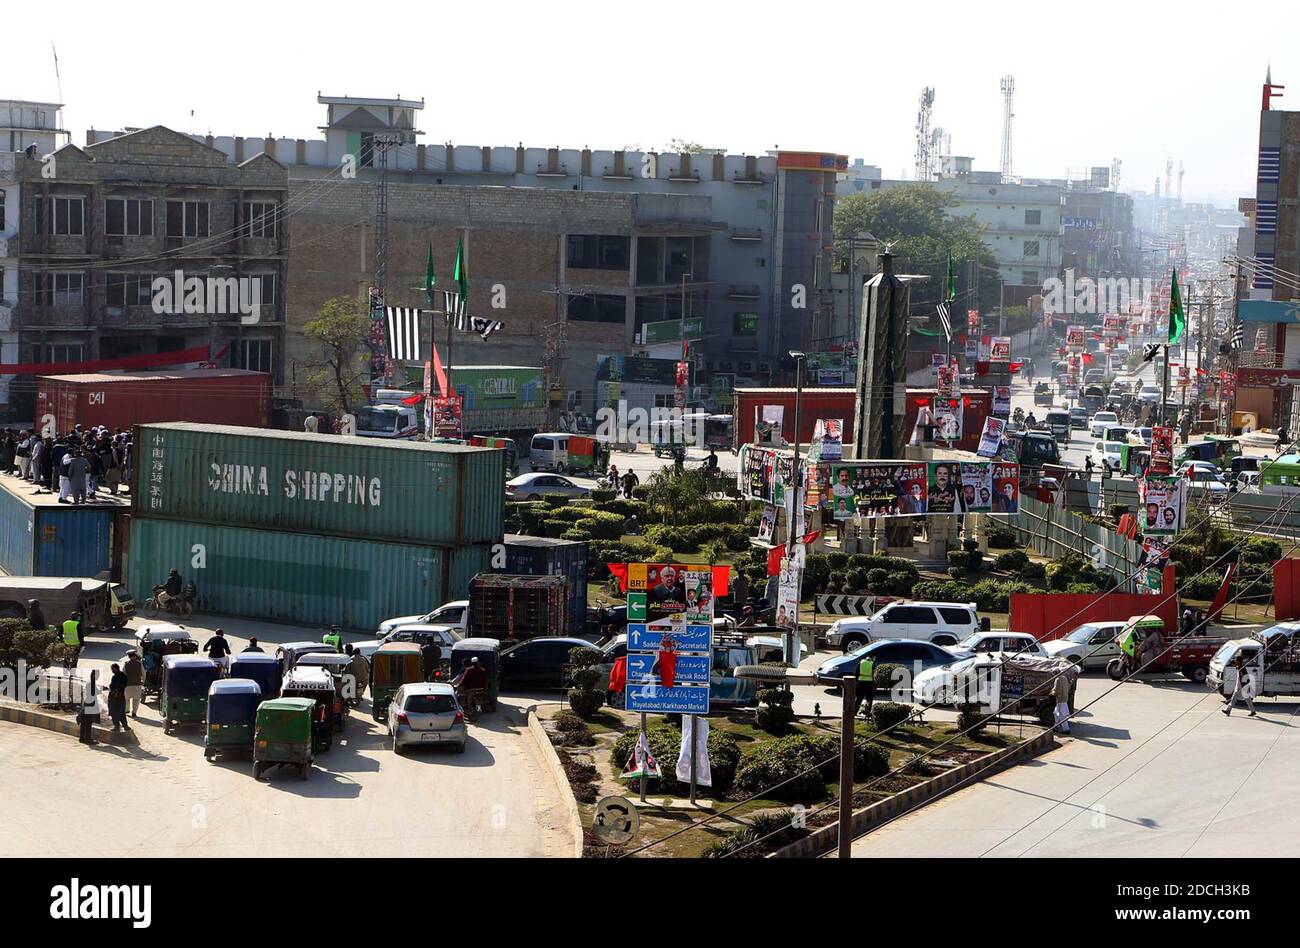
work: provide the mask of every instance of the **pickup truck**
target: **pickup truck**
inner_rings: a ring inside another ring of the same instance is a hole
[[[106,631],[115,625],[111,612],[110,582],[70,577],[0,576],[0,617],[29,619],[27,603],[31,600],[38,600],[47,623],[58,627],[74,610],[81,612],[84,631]]]
[[[1228,636],[1199,634],[1181,636],[1176,633],[1165,633],[1165,645],[1161,652],[1140,670],[1139,675],[1166,675],[1179,672],[1194,683],[1206,682],[1212,660],[1228,640]],[[1129,676],[1134,660],[1122,653],[1106,665],[1107,674],[1116,681]],[[1135,624],[1146,625],[1161,623],[1157,616],[1132,617],[1117,637],[1117,641],[1122,641]]]
[[[1249,638],[1235,639],[1224,643],[1212,658],[1205,681],[1210,688],[1226,697],[1231,695],[1236,685],[1237,670],[1234,663],[1240,654],[1254,673],[1256,696],[1300,696],[1300,623],[1289,622],[1279,624],[1256,633]]]

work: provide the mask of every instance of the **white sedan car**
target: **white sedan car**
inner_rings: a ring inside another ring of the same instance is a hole
[[[1087,622],[1077,627],[1062,639],[1045,643],[1043,647],[1049,657],[1068,659],[1084,669],[1104,669],[1111,659],[1118,656],[1120,652],[1116,639],[1126,625],[1125,621]]]
[[[1138,398],[1141,403],[1145,405],[1158,405],[1161,399],[1161,390],[1154,386],[1143,386],[1138,394]]]
[[[1090,433],[1093,438],[1103,438],[1107,428],[1118,425],[1119,423],[1118,415],[1114,412],[1110,411],[1100,411],[1094,414],[1090,422]]]
[[[1095,467],[1118,471],[1121,467],[1121,451],[1124,446],[1120,441],[1095,441],[1093,445],[1091,455]]]
[[[521,474],[506,483],[506,499],[513,501],[532,501],[541,500],[545,494],[559,494],[572,498],[590,498],[593,487],[589,484],[583,484],[562,475],[540,472]]]
[[[979,654],[999,652],[1010,653],[1022,653],[1046,658],[1047,653],[1033,634],[1015,632],[997,631],[990,631],[973,634],[950,649],[957,657],[964,658]]]

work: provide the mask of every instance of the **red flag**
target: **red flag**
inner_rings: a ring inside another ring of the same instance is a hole
[[[768,576],[777,576],[780,572],[780,562],[786,555],[786,545],[782,544],[770,549],[768,555]],[[820,531],[814,531],[804,535],[803,542],[805,546],[812,544],[820,535]]]
[[[415,405],[421,402],[426,396],[424,393],[418,393],[407,398],[401,400],[403,405]]]
[[[1236,563],[1229,563],[1222,583],[1207,614],[1207,622],[1213,622],[1220,618],[1226,605],[1232,578],[1236,569]]]
[[[659,677],[661,685],[666,688],[672,688],[675,680],[675,668],[676,656],[675,651],[659,651],[658,656]]]
[[[611,670],[609,679],[608,690],[612,692],[622,692],[625,690],[627,677],[627,659],[625,655],[617,658]]]
[[[607,566],[611,574],[619,580],[619,587],[621,592],[626,592],[627,588],[627,582],[628,564],[624,563],[608,563]]]
[[[455,395],[454,388],[449,390],[449,385],[447,375],[441,360],[436,344],[431,341],[432,359],[434,371],[438,384],[440,393],[444,396]]]

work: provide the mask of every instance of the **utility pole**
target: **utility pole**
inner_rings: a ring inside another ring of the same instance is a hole
[[[851,858],[852,825],[853,767],[855,733],[856,675],[842,677],[841,689],[843,697],[841,725],[838,831],[838,858],[845,859]]]

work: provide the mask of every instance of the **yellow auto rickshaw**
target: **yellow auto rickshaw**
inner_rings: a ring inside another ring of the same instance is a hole
[[[387,722],[388,706],[392,697],[402,685],[423,681],[422,659],[420,646],[412,642],[392,642],[383,644],[372,654],[371,662],[370,686],[373,718],[378,722]]]

